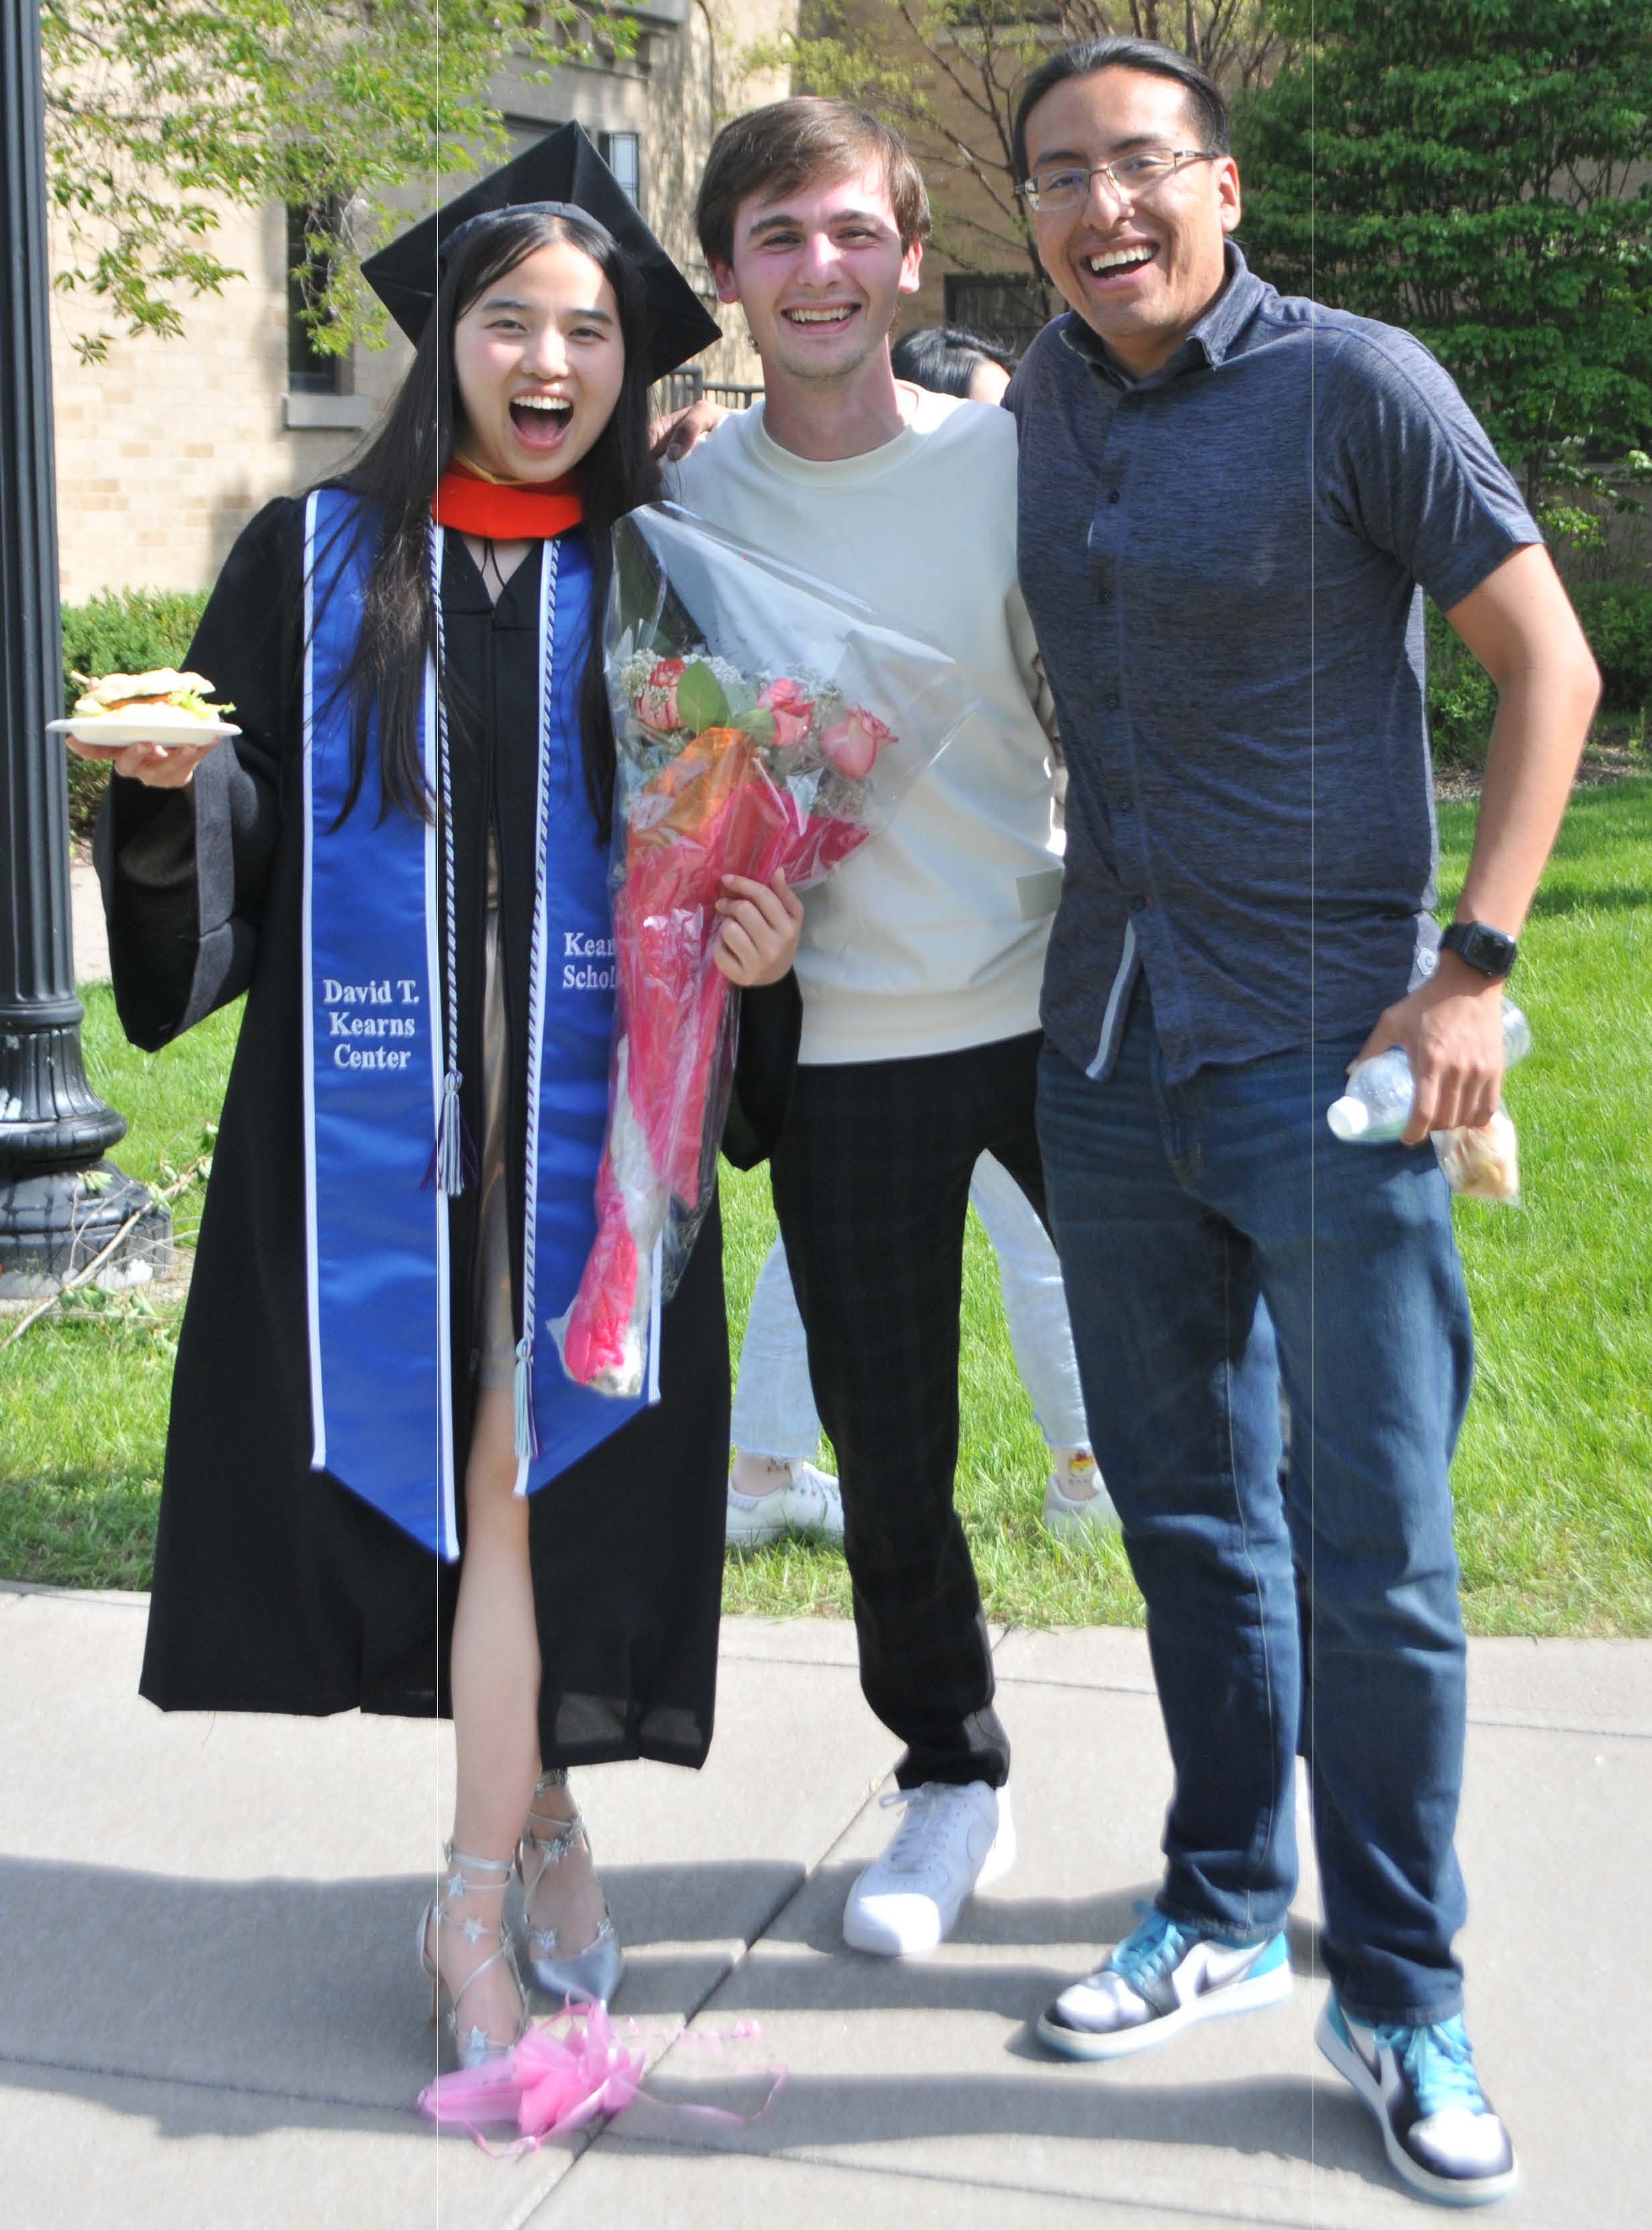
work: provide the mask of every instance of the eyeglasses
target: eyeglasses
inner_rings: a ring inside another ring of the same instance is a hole
[[[1077,209],[1089,199],[1092,177],[1104,176],[1114,197],[1124,206],[1134,206],[1169,177],[1193,162],[1221,159],[1215,151],[1156,149],[1144,149],[1108,163],[1090,167],[1055,167],[1024,182],[1018,190],[1034,213],[1058,213]]]

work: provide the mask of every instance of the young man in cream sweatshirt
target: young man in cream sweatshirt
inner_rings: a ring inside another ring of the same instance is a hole
[[[970,1173],[982,1151],[993,1153],[1043,1212],[1034,1113],[1040,978],[1062,873],[1048,741],[1049,703],[1015,570],[1016,431],[1007,412],[898,384],[889,361],[899,298],[916,290],[929,213],[922,182],[897,135],[849,104],[794,99],[736,118],[713,144],[696,209],[701,242],[722,300],[742,308],[764,364],[765,400],[722,423],[679,462],[675,493],[696,513],[844,590],[954,654],[980,706],[908,797],[896,825],[807,898],[798,965],[805,1017],[792,1115],[772,1162],[775,1201],[807,1335],[815,1398],[839,1460],[864,1692],[875,1712],[908,1746],[897,1774],[905,1814],[887,1852],[852,1886],[843,1923],[851,1944],[890,1955],[928,1950],[948,1933],[968,1893],[1012,1863],[1007,1740],[993,1707],[993,1674],[974,1573],[955,1505],[962,1249]]]

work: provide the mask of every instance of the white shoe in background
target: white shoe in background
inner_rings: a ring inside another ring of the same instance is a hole
[[[1082,1537],[1088,1532],[1117,1531],[1120,1521],[1115,1509],[1105,1488],[1092,1453],[1086,1448],[1059,1450],[1057,1466],[1048,1477],[1043,1511],[1044,1525],[1058,1537]]]
[[[844,1530],[843,1509],[838,1480],[805,1460],[771,1463],[770,1470],[787,1476],[772,1492],[754,1498],[738,1492],[730,1475],[727,1496],[725,1545],[742,1549],[763,1545],[793,1534],[811,1537],[840,1545]]]

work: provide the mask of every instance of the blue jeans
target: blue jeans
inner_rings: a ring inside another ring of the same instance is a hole
[[[1048,1046],[1040,1067],[1038,1128],[1052,1227],[1061,1256],[1094,1450],[1122,1517],[1124,1542],[1147,1605],[1149,1645],[1175,1773],[1160,1909],[1243,1944],[1278,1930],[1296,1883],[1293,1777],[1303,1686],[1293,1553],[1310,1610],[1311,1691],[1304,1725],[1325,1910],[1324,1960],[1346,2009],[1363,2021],[1432,2022],[1461,2008],[1461,1970],[1451,1945],[1466,1909],[1453,1843],[1462,1762],[1466,1686],[1448,1469],[1470,1385],[1472,1333],[1443,1179],[1429,1149],[1339,1144],[1323,1123],[1359,1040],[1330,1041],[1167,1084],[1146,986],[1138,988],[1113,1075],[1097,1083]],[[1281,1499],[1278,1381],[1293,1417],[1289,1486]]]

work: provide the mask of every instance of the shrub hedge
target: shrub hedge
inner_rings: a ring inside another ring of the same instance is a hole
[[[1652,704],[1652,582],[1622,578],[1578,584],[1569,591],[1603,676],[1603,713],[1633,717]],[[1428,713],[1436,764],[1446,769],[1471,769],[1482,765],[1496,705],[1496,692],[1488,677],[1460,641],[1440,611],[1431,603],[1426,607]]]
[[[70,677],[74,670],[95,677],[115,672],[139,673],[156,667],[182,664],[206,603],[207,592],[134,590],[100,593],[87,603],[62,609],[65,713],[71,710],[79,688]],[[68,754],[69,810],[72,833],[88,838],[108,777],[108,764],[80,758]]]
[[[1604,710],[1618,713],[1636,714],[1652,701],[1652,581],[1607,580],[1579,584],[1572,594],[1602,674]]]

